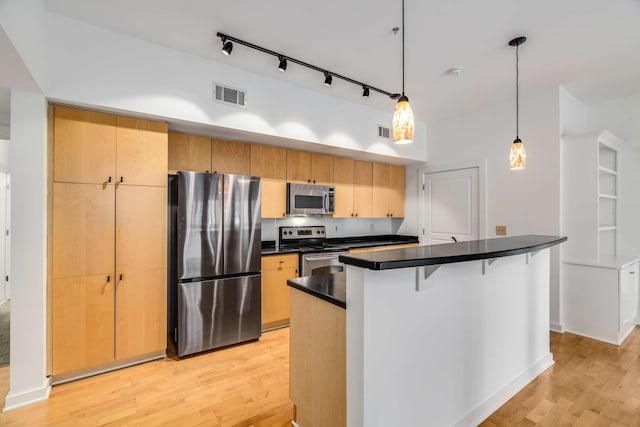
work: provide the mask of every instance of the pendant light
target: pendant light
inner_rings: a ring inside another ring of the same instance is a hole
[[[395,107],[392,123],[393,139],[394,143],[399,144],[407,144],[413,142],[414,134],[414,118],[411,106],[410,106],[408,97],[405,94],[405,48],[404,44],[405,36],[405,1],[402,0],[402,93]]]
[[[527,41],[526,37],[521,36],[509,41],[509,46],[516,46],[516,138],[513,142],[510,152],[510,170],[517,170],[524,169],[526,165],[526,152],[523,144],[519,136],[519,59],[518,50],[520,45]]]

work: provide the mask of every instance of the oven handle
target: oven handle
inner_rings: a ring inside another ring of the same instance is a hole
[[[339,256],[333,256],[325,257],[327,256],[319,257],[313,257],[305,256],[304,260],[311,260],[315,261],[324,260],[333,260],[338,259]]]

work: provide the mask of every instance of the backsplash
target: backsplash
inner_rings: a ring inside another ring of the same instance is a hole
[[[385,218],[377,219],[337,219],[312,216],[295,216],[282,219],[262,219],[261,239],[264,241],[269,240],[277,240],[279,227],[286,226],[315,226],[324,225],[326,228],[326,237],[330,238],[375,235],[396,234],[404,219],[389,219]]]

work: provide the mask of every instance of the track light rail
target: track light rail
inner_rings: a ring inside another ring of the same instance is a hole
[[[375,87],[334,72],[280,53],[274,51],[237,38],[217,31],[217,35],[222,41],[223,45],[228,41],[234,42],[239,44],[278,58],[281,65],[283,60],[288,61],[313,70],[322,73],[326,80],[330,76],[334,77],[358,86],[363,89],[363,96],[368,96],[369,91],[367,89],[374,91],[387,96],[392,99],[398,99],[401,95],[398,93],[392,93]]]

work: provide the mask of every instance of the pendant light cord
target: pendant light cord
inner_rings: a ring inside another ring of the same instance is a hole
[[[517,113],[516,122],[516,139],[519,139],[519,53],[518,55],[519,50],[519,46],[517,44],[516,49],[516,115]]]
[[[406,95],[405,94],[405,0],[402,0],[402,96]]]

